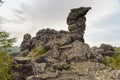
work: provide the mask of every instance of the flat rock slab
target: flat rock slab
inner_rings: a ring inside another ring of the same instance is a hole
[[[26,57],[15,57],[14,59],[17,63],[18,64],[25,64],[30,63],[31,59]]]

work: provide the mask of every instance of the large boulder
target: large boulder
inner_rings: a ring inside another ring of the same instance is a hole
[[[26,50],[31,51],[31,42],[30,44],[31,39],[31,35],[29,34],[25,34],[23,38],[23,40],[20,46],[20,51],[22,51]]]
[[[112,46],[108,44],[101,44],[100,49],[104,51],[100,53],[104,56],[109,56],[110,57],[114,55],[112,54],[116,53],[113,51],[115,51],[113,46]]]
[[[13,75],[13,80],[26,80],[26,76],[27,77],[31,75],[33,75],[33,70],[31,64],[31,59],[30,58],[20,57],[15,57],[13,62],[12,63],[10,67],[9,73],[12,75]]]
[[[61,60],[68,61],[72,62],[71,61],[81,62],[79,61],[85,61],[89,59],[90,57],[90,53],[88,48],[86,44],[81,42],[77,40],[72,43],[68,45],[62,46],[61,45],[60,50],[61,54],[59,58]],[[62,48],[61,49],[61,47],[62,47]]]
[[[91,58],[92,61],[103,62],[104,62],[104,58],[107,57],[111,57],[115,54],[115,50],[114,47],[109,44],[101,44],[100,47],[92,47],[91,49],[92,53]]]
[[[67,18],[68,30],[73,34],[79,34],[80,37],[83,38],[85,29],[86,29],[86,23],[85,25],[86,19],[85,14],[86,16],[87,12],[92,8],[88,7],[79,7],[81,8],[76,8],[72,9]]]

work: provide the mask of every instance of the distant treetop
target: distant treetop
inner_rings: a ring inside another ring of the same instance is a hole
[[[0,0],[0,8],[4,2],[3,0]]]

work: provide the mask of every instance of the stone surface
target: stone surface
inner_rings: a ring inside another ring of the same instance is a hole
[[[14,75],[13,78],[13,80],[26,80],[26,76],[27,77],[31,75],[33,75],[33,70],[30,62],[31,62],[30,58],[20,57],[15,57],[13,63],[11,65],[9,72],[10,74]]]
[[[20,57],[15,57],[14,60],[16,63],[21,64],[26,64],[30,62],[32,60],[30,58]]]
[[[79,7],[81,8],[76,8],[72,9],[67,18],[68,30],[73,34],[79,34],[80,37],[83,38],[85,29],[86,29],[86,23],[85,25],[86,19],[85,14],[86,16],[87,12],[92,8],[88,7]]]
[[[100,47],[95,47],[91,48],[92,53],[91,57],[93,61],[102,62],[104,61],[104,57],[112,57],[115,53],[114,47],[110,46],[112,45],[106,44],[101,44]]]
[[[88,60],[90,56],[90,53],[88,49],[87,48],[86,44],[83,43],[78,41],[77,39],[76,42],[75,40],[72,44],[71,42],[72,47],[70,48],[66,48],[65,50],[61,50],[61,54],[59,58],[61,60],[68,61],[72,62],[70,61],[77,61],[78,62]]]
[[[80,18],[85,16],[87,12],[92,8],[88,7],[79,7],[81,8],[77,8],[71,9],[71,11],[67,19],[67,24],[70,25],[74,23]],[[82,21],[81,20],[81,22],[82,22]]]
[[[22,42],[20,47],[20,51],[28,50],[29,52],[31,49],[31,43],[30,45],[31,35],[29,34],[25,34]]]

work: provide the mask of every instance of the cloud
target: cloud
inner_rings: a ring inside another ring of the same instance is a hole
[[[90,25],[88,26],[92,28],[87,30],[88,31],[86,33],[87,33],[85,37],[86,37],[87,42],[91,44],[92,45],[97,45],[97,46],[101,44],[99,43],[107,43],[111,44],[115,46],[120,46],[120,38],[118,37],[120,33],[119,28],[120,28],[119,24],[120,25],[119,21],[120,23],[120,17],[119,19],[120,15],[120,11],[118,10],[116,13],[108,15],[104,17],[102,17],[95,21]],[[90,31],[89,32],[88,30],[92,30]]]
[[[0,24],[3,24],[6,20],[4,17],[0,16]]]
[[[87,15],[87,26],[85,38],[86,38],[86,42],[90,43],[91,45],[95,45],[100,43],[98,42],[106,42],[106,41],[110,42],[109,39],[109,38],[104,35],[107,34],[111,34],[111,32],[114,33],[114,36],[110,35],[109,37],[113,37],[118,36],[113,32],[115,31],[119,28],[118,26],[119,20],[117,17],[120,15],[118,14],[117,14],[120,7],[120,1],[118,0],[58,0],[60,1],[56,0],[7,0],[6,3],[7,4],[4,4],[0,11],[0,15],[9,21],[4,21],[4,26],[3,24],[1,25],[6,29],[11,32],[12,36],[18,37],[18,41],[16,44],[17,46],[21,42],[23,34],[28,33],[35,35],[35,31],[36,33],[39,29],[46,28],[51,28],[59,30],[64,29],[62,30],[67,30],[67,26],[66,21],[67,16],[70,11],[70,9],[83,6],[91,6],[92,8],[92,9]],[[112,30],[112,26],[117,27],[113,29]],[[118,19],[114,21],[113,18]],[[111,43],[115,44],[112,40]],[[118,40],[120,39],[114,38]],[[106,39],[107,37],[108,39]]]

